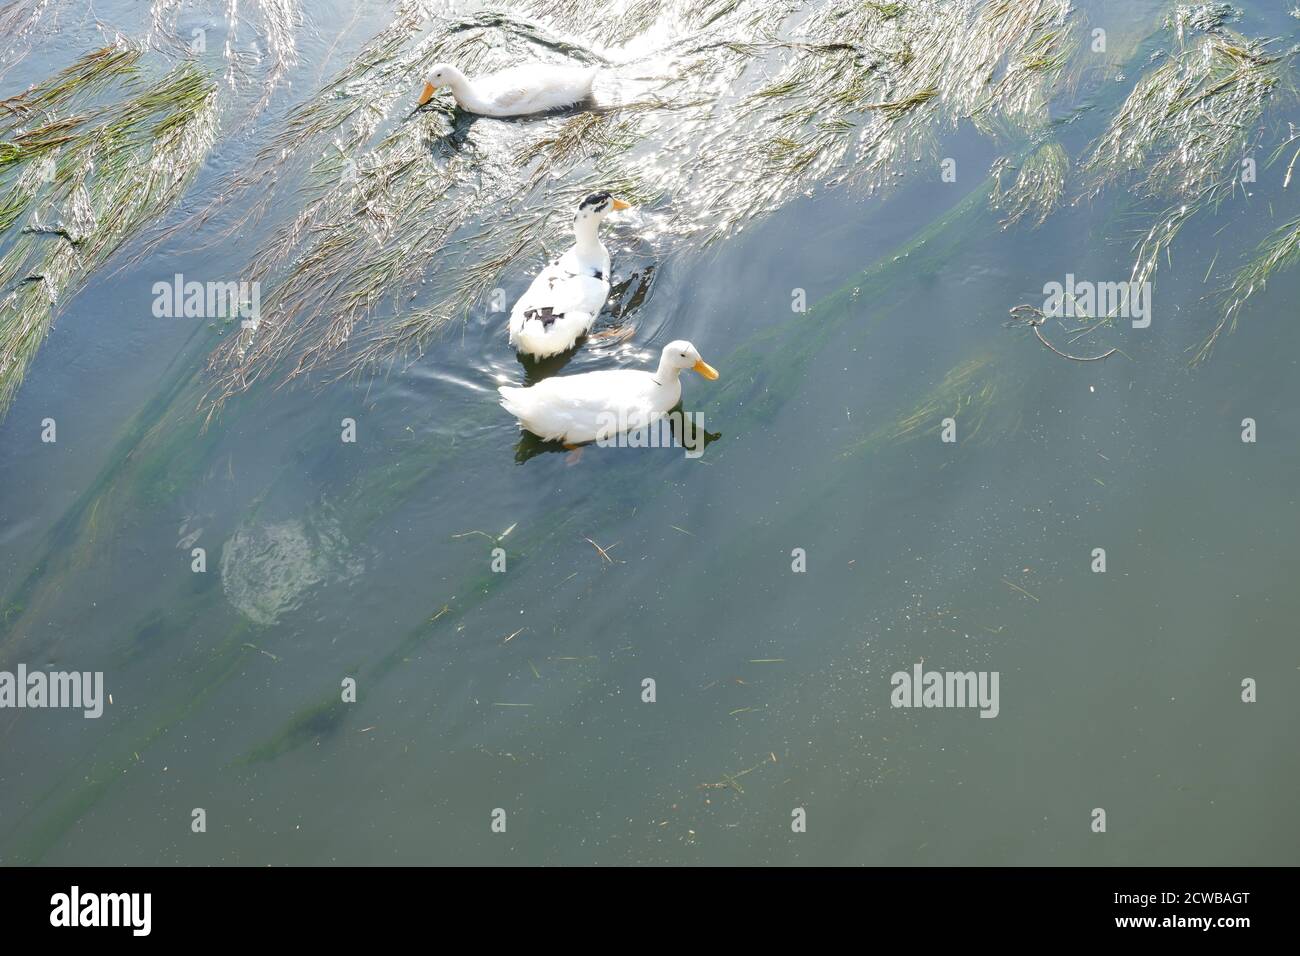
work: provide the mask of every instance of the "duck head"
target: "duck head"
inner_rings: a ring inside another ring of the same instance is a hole
[[[674,376],[687,369],[693,370],[709,380],[718,380],[719,372],[703,360],[695,346],[687,340],[676,340],[665,345],[661,354],[660,371],[670,371]]]
[[[437,89],[443,87],[450,88],[453,94],[457,94],[467,86],[468,82],[463,73],[454,66],[446,63],[440,63],[431,68],[418,101],[418,106],[424,106],[432,97]]]
[[[598,192],[587,196],[580,204],[575,215],[573,227],[576,241],[576,249],[581,257],[588,257],[603,251],[597,238],[598,227],[609,212],[631,208],[629,204],[613,197],[607,192]]]
[[[609,213],[613,211],[624,210],[631,208],[630,204],[624,201],[613,197],[607,192],[597,192],[588,196],[580,203],[575,216],[575,225],[585,221],[593,221],[597,224]]]

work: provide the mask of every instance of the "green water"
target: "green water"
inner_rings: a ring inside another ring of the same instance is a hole
[[[939,122],[904,149],[874,190],[837,170],[768,197],[765,208],[705,246],[685,224],[750,194],[722,188],[667,109],[649,115],[629,156],[679,157],[701,180],[634,168],[639,209],[606,225],[616,292],[602,326],[632,326],[629,340],[589,342],[562,371],[644,366],[667,340],[689,338],[723,377],[684,381],[684,402],[717,437],[698,461],[675,449],[538,450],[495,403],[495,385],[524,378],[486,297],[404,358],[339,379],[336,365],[280,387],[286,367],[230,399],[205,428],[209,355],[238,332],[222,320],[153,317],[153,283],[171,278],[264,279],[264,298],[287,273],[253,264],[309,199],[302,185],[331,140],[313,141],[278,175],[186,226],[408,4],[253,6],[226,55],[225,5],[97,3],[96,13],[133,36],[210,34],[199,63],[215,79],[220,129],[181,201],[119,253],[66,300],[0,427],[0,668],[101,671],[112,702],[98,721],[69,710],[0,710],[0,861],[9,864],[1287,864],[1296,862],[1297,578],[1300,333],[1292,320],[1300,273],[1279,269],[1202,364],[1188,362],[1223,313],[1222,286],[1268,232],[1295,217],[1297,183],[1281,188],[1290,150],[1269,166],[1295,102],[1279,90],[1259,118],[1258,180],[1189,220],[1154,275],[1149,329],[1123,320],[1071,345],[1072,318],[1042,328],[1054,345],[1079,356],[1122,350],[1102,363],[1053,356],[1007,310],[1042,301],[1045,282],[1127,280],[1138,241],[1165,206],[1122,186],[1087,197],[1079,166],[1139,77],[1178,42],[1155,1],[1077,4],[1078,80],[1057,88],[1041,130],[1000,140],[970,118]],[[404,118],[421,84],[419,71],[384,78],[396,96],[376,135],[422,122],[429,169],[458,171],[452,190],[402,193],[394,234],[455,221],[458,238],[519,211],[502,178],[519,150],[569,119],[470,124],[461,147],[447,146],[439,117]],[[1047,134],[1072,158],[1063,200],[1036,229],[989,207],[990,167],[1000,155],[1020,160]],[[68,3],[26,25],[0,65],[0,93],[11,96],[105,41]],[[686,13],[668,4],[652,28],[595,16],[585,32],[540,2],[513,14],[604,57],[686,42]],[[917,664],[942,671],[997,671],[1000,710],[891,708],[891,675]],[[378,326],[436,304],[469,260],[410,244],[413,283],[374,307]],[[1241,3],[1226,27],[1286,50],[1300,38],[1289,4]],[[522,193],[530,210],[601,175],[599,156]],[[531,246],[490,278],[513,302],[543,259]],[[377,258],[389,246],[361,212],[343,210],[338,228]],[[415,34],[431,43],[477,7],[446,3]],[[750,89],[794,53],[771,50],[748,67]],[[1090,29],[1109,28],[1110,54],[1087,62]],[[567,209],[544,234],[550,252],[563,247]],[[796,6],[782,37],[822,6]],[[205,548],[207,572],[191,571],[192,547]],[[149,58],[183,57],[159,38]],[[57,442],[40,441],[45,418],[57,421]]]

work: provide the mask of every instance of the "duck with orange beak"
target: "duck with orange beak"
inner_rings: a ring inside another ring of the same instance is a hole
[[[590,96],[597,68],[565,67],[539,63],[527,64],[470,79],[454,66],[444,63],[433,66],[418,100],[419,107],[426,105],[440,88],[449,89],[459,106],[467,112],[487,117],[509,117],[533,114],[575,105]]]
[[[498,387],[502,406],[518,419],[521,426],[544,440],[556,440],[571,445],[612,438],[616,434],[649,427],[677,406],[681,398],[680,372],[692,369],[708,380],[716,380],[720,374],[702,359],[694,344],[679,339],[664,346],[655,372],[628,369],[606,370],[547,378],[527,388],[504,386]]]

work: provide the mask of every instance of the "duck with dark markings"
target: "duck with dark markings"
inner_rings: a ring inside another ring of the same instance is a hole
[[[606,191],[587,196],[578,207],[573,226],[576,244],[557,260],[544,268],[513,307],[509,322],[509,341],[520,353],[538,360],[569,351],[588,332],[607,299],[610,289],[610,255],[598,237],[598,227],[609,212],[631,208],[629,204],[613,197]]]

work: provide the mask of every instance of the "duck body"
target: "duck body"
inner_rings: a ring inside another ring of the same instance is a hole
[[[627,204],[613,198],[607,193],[597,193],[587,197],[580,206],[574,222],[575,245],[539,273],[512,309],[508,326],[509,342],[521,353],[539,360],[571,350],[581,337],[589,332],[610,291],[610,255],[597,236],[598,225],[609,211],[628,208]]]
[[[581,337],[587,334],[608,297],[610,260],[602,245],[602,256],[583,259],[572,248],[556,262],[549,265],[535,278],[529,288],[511,310],[508,341],[520,352],[540,360],[572,349]]]
[[[717,379],[718,373],[703,361],[691,342],[675,341],[665,346],[656,372],[637,370],[607,370],[549,378],[529,387],[502,386],[498,389],[503,407],[518,419],[521,426],[544,440],[560,441],[573,445],[609,438],[618,433],[648,426],[676,407],[681,397],[680,371],[690,368],[710,379]]]
[[[676,406],[681,396],[681,382],[675,374],[669,383],[656,382],[654,373],[637,370],[604,370],[575,375],[551,377],[527,388],[503,386],[498,389],[503,407],[518,419],[522,427],[545,440],[575,445],[611,437],[617,433],[648,425]]]
[[[439,64],[433,68],[420,99],[421,106],[441,87],[449,88],[460,107],[470,113],[497,118],[534,114],[573,105],[590,96],[597,68],[565,67],[533,62],[470,79],[450,64]]]

